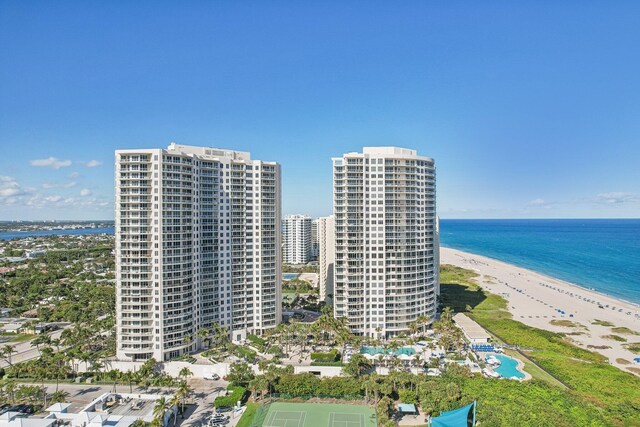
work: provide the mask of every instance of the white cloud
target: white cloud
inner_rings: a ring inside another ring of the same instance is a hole
[[[81,175],[77,172],[74,172],[70,174],[69,173],[68,178],[73,179],[75,179],[79,177]]]
[[[103,211],[113,206],[113,202],[103,198],[93,197],[90,189],[85,188],[80,191],[80,197],[67,197],[60,195],[50,195],[39,192],[37,188],[27,187],[23,187],[17,182],[15,178],[7,176],[0,176],[0,206],[21,206],[31,209],[70,209],[78,211],[83,210]],[[76,185],[78,183],[73,182],[60,185],[60,184],[46,182],[41,185],[45,188],[62,188]]]
[[[607,193],[602,193],[597,195],[597,201],[607,204],[619,204],[636,202],[640,202],[640,197],[634,193],[622,192],[609,192]]]
[[[7,176],[0,176],[0,199],[17,196],[24,193],[20,186],[15,179],[15,178]]]
[[[45,182],[41,184],[42,188],[46,189],[59,188],[71,188],[76,186],[78,182],[72,181],[61,184],[50,182]]]
[[[532,200],[527,203],[528,206],[544,206],[548,204],[545,200],[541,198],[537,198],[537,199]]]
[[[69,160],[62,160],[55,157],[50,157],[46,159],[38,159],[30,161],[31,166],[40,167],[50,167],[57,170],[58,169],[68,167],[73,163]]]
[[[91,160],[87,162],[80,162],[87,167],[91,168],[100,166],[103,163],[97,160]]]

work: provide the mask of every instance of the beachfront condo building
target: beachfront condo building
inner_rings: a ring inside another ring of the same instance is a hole
[[[117,356],[119,360],[144,360],[152,357],[159,361],[170,360],[202,345],[198,332],[218,324],[225,328],[234,341],[244,340],[248,333],[260,334],[275,327],[281,319],[281,176],[279,163],[251,159],[247,152],[172,144],[166,149],[117,150],[115,154],[116,226]]]
[[[319,219],[317,218],[312,220],[311,229],[311,260],[318,260],[319,254],[319,246],[318,227]]]
[[[317,218],[318,228],[319,264],[319,295],[320,301],[324,301],[329,305],[333,304],[334,273],[335,255],[335,220],[333,215],[326,217]]]
[[[312,221],[311,217],[304,215],[286,215],[283,221],[283,238],[284,242],[283,255],[284,263],[289,264],[305,264],[311,260],[311,241]]]
[[[334,313],[336,317],[345,317],[353,334],[372,337],[391,337],[410,330],[410,325],[424,315],[432,319],[435,313],[438,273],[436,231],[436,183],[434,162],[431,158],[420,156],[414,150],[395,147],[365,147],[362,153],[348,153],[333,159],[335,236],[334,295]]]

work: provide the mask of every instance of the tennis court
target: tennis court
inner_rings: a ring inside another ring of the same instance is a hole
[[[369,407],[362,405],[328,404],[316,403],[297,403],[275,402],[270,405],[265,418],[260,426],[265,427],[376,427],[377,423],[374,411]]]

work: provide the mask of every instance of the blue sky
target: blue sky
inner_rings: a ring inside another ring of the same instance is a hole
[[[317,216],[331,213],[331,157],[369,145],[395,145],[412,148],[436,160],[438,171],[438,211],[443,218],[576,217],[640,217],[640,24],[640,2],[498,2],[411,2],[339,1],[319,2],[143,2],[32,2],[0,1],[0,219],[111,219],[113,215],[113,151],[119,148],[163,147],[172,142],[251,151],[254,157],[283,164],[283,213],[306,213]]]

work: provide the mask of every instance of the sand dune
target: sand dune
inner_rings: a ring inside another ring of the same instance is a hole
[[[582,332],[571,336],[576,345],[598,352],[609,358],[610,363],[624,370],[628,367],[640,368],[640,363],[634,363],[633,359],[640,356],[626,349],[623,344],[640,342],[640,336],[623,331],[613,332],[612,328],[626,328],[640,334],[640,306],[605,295],[525,269],[482,256],[447,248],[441,248],[441,263],[454,265],[473,270],[480,274],[477,282],[489,292],[503,296],[508,302],[508,307],[514,319],[538,328],[565,333]],[[561,320],[575,322],[575,326],[562,326]],[[608,322],[614,326],[606,326],[592,323],[596,321]],[[611,335],[623,338],[626,342],[616,341]],[[631,363],[620,363],[619,358]]]

